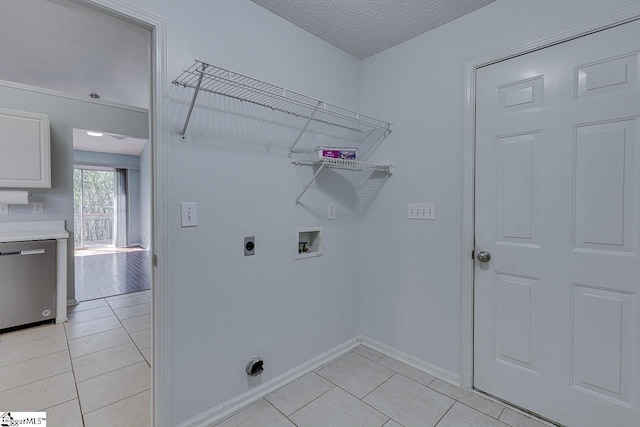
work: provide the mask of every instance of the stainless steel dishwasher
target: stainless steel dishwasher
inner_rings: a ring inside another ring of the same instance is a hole
[[[54,319],[56,315],[56,248],[57,242],[53,240],[0,243],[0,330],[17,326]]]

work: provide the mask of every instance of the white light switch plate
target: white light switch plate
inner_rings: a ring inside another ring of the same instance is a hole
[[[33,205],[33,214],[43,214],[44,210],[44,203],[42,202],[34,202]]]
[[[435,203],[409,203],[408,208],[408,219],[433,220],[435,219]]]
[[[327,218],[330,220],[332,220],[336,218],[336,208],[335,203],[331,202],[332,203],[328,203],[328,213]]]
[[[182,227],[193,227],[197,226],[197,202],[181,202],[181,223]]]
[[[0,204],[0,215],[8,215],[9,207],[9,205],[7,204]]]

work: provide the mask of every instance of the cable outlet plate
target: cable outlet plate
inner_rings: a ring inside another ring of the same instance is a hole
[[[244,255],[246,256],[250,256],[255,255],[255,236],[248,236],[244,238]]]
[[[431,220],[435,220],[435,203],[408,203],[408,219]]]

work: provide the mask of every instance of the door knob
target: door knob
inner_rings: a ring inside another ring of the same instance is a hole
[[[491,259],[491,254],[487,251],[479,251],[476,257],[479,262],[485,263],[490,261]]]

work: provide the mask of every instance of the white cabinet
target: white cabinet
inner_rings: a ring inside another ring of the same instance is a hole
[[[51,188],[50,142],[50,124],[48,115],[5,109],[0,109],[0,187],[27,188]]]

